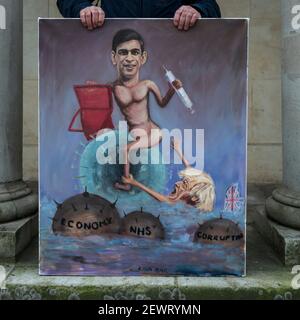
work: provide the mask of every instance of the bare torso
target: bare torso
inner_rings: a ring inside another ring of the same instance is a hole
[[[113,89],[115,98],[125,119],[128,123],[129,131],[134,131],[134,129],[144,129],[147,133],[147,135],[150,135],[152,129],[159,129],[159,127],[151,120],[150,115],[148,103],[150,90],[148,85],[148,81],[144,80],[131,87],[127,87],[122,84],[116,83],[115,84]]]
[[[148,80],[140,81],[137,79],[136,83],[131,85],[126,85],[119,80],[114,83],[113,88],[114,97],[128,125],[130,133],[135,138],[135,141],[129,143],[123,151],[127,160],[127,161],[124,167],[124,177],[130,176],[129,153],[131,151],[146,148],[151,148],[159,144],[162,138],[162,133],[160,129],[152,120],[150,116],[149,105],[149,92],[153,93],[159,106],[162,107],[166,106],[175,92],[171,87],[164,98],[162,96],[160,90],[154,82]],[[126,190],[126,191],[130,190],[130,185],[116,182],[115,186],[117,189]]]

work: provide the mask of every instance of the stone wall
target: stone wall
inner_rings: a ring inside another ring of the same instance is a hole
[[[250,17],[250,50],[249,73],[249,119],[248,174],[249,182],[261,183],[281,181],[282,175],[282,142],[281,119],[281,33],[280,0],[217,0],[222,8],[223,17],[237,17],[241,16]]]
[[[248,174],[249,182],[262,183],[271,183],[280,182],[282,178],[282,144],[281,121],[281,49],[280,0],[218,0],[222,10],[223,17],[250,17],[250,45],[249,86],[249,119]],[[38,126],[38,95],[37,66],[37,17],[60,17],[56,7],[56,0],[24,0],[24,178],[28,180],[37,180]]]

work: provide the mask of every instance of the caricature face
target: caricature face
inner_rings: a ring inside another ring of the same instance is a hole
[[[191,189],[190,183],[189,179],[184,178],[183,180],[178,181],[175,185],[173,192],[171,193],[171,197],[175,199],[181,198],[179,197],[184,193],[189,192]]]
[[[182,198],[183,195],[185,195],[189,194],[192,189],[193,189],[195,185],[199,184],[200,183],[196,180],[191,178],[189,178],[186,177],[181,180],[177,182],[176,183],[174,188],[170,196],[171,196],[171,198],[176,200],[177,199]]]
[[[142,51],[139,41],[135,40],[131,40],[118,45],[116,52],[112,51],[112,61],[113,65],[117,67],[118,73],[122,78],[131,79],[135,77],[139,72],[141,66],[145,64],[147,60],[147,53]]]

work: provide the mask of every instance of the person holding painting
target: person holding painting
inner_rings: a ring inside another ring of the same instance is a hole
[[[84,27],[90,30],[102,27],[105,22],[105,18],[173,18],[173,25],[179,30],[186,31],[195,25],[198,19],[203,18],[221,18],[220,8],[215,0],[133,0],[101,0],[96,1],[82,0],[57,0],[57,5],[62,15],[67,18],[80,18]]]

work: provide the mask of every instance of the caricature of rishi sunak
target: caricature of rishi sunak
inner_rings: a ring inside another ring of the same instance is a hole
[[[152,80],[140,80],[140,71],[142,67],[147,61],[148,55],[145,46],[144,40],[138,32],[130,29],[122,29],[114,36],[112,48],[112,64],[116,67],[118,76],[116,81],[113,84],[113,91],[115,99],[128,125],[129,131],[135,141],[129,143],[119,152],[124,152],[125,159],[124,174],[125,178],[130,176],[129,152],[140,149],[153,147],[157,145],[161,142],[162,136],[159,126],[152,121],[149,110],[149,94],[153,94],[159,106],[163,108],[167,105],[175,93],[174,87],[178,90],[182,85],[179,80],[175,80],[170,87],[165,96],[162,96],[159,88]],[[115,188],[127,191],[131,190],[131,185],[120,181],[115,184]]]

